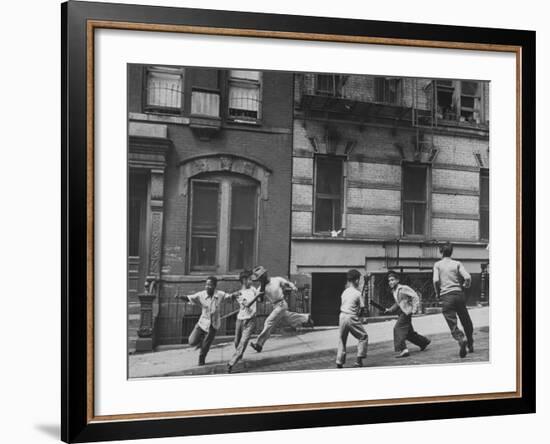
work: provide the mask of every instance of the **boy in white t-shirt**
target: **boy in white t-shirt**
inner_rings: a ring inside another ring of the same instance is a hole
[[[227,365],[227,372],[231,373],[234,366],[242,357],[245,351],[251,336],[253,334],[256,320],[256,301],[259,290],[252,286],[252,271],[246,270],[240,273],[239,279],[241,284],[241,288],[236,295],[236,299],[240,306],[240,309],[237,315],[235,334],[235,351]]]
[[[347,272],[347,281],[346,288],[342,294],[339,321],[339,334],[338,349],[336,363],[337,368],[342,368],[346,359],[346,343],[349,332],[358,340],[356,361],[353,367],[363,367],[363,358],[367,358],[368,336],[361,322],[360,315],[365,306],[364,302],[364,298],[361,292],[358,288],[361,275],[358,270],[352,269]]]

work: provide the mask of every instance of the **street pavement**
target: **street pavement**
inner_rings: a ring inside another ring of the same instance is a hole
[[[474,333],[475,351],[462,359],[458,357],[458,347],[456,342],[451,336],[443,316],[439,314],[420,316],[413,318],[413,324],[416,331],[430,338],[432,342],[426,351],[422,352],[415,346],[409,343],[410,357],[397,359],[393,350],[393,329],[395,319],[366,325],[369,341],[368,356],[364,363],[366,367],[406,365],[421,365],[489,361],[489,307],[482,307],[469,309],[475,329]],[[233,373],[327,369],[334,368],[339,329],[335,328],[316,328],[312,330],[304,330],[296,334],[283,334],[270,337],[261,353],[255,352],[251,347],[247,348],[243,360],[234,367]],[[129,356],[129,378],[136,378],[162,376],[200,375],[225,373],[227,363],[234,351],[234,345],[231,340],[213,345],[207,357],[205,366],[198,366],[198,351],[194,348],[187,346],[181,348]],[[346,366],[351,367],[355,359],[357,341],[350,335],[348,341],[348,361]]]

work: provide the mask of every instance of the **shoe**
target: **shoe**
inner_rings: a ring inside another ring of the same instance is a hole
[[[403,350],[400,354],[396,356],[396,358],[400,358],[409,357],[410,355],[409,351],[407,350],[409,349],[404,349],[406,350]]]
[[[343,368],[343,364],[338,364],[337,362],[336,367],[340,369]]]
[[[203,357],[199,357],[198,365],[200,366],[204,366],[205,364],[205,358]]]
[[[464,358],[466,356],[467,352],[467,342],[464,340],[459,343],[460,351],[459,349],[459,354],[460,358]]]
[[[313,329],[314,327],[314,322],[311,316],[312,315],[310,315],[307,321],[303,325],[304,327],[308,327]]]
[[[262,346],[256,343],[252,342],[251,341],[250,345],[256,352],[260,353],[262,350]]]
[[[232,366],[229,364],[227,364],[227,373],[230,374],[232,373]]]
[[[427,343],[426,343],[422,346],[420,347],[420,351],[422,351],[426,350],[426,349],[429,345],[431,342],[432,341],[428,339]]]
[[[357,359],[356,362],[355,362],[353,367],[357,368],[362,367],[363,367],[363,364],[362,359]]]
[[[474,349],[473,342],[471,343],[469,343],[467,347],[468,351],[468,353],[474,353]]]

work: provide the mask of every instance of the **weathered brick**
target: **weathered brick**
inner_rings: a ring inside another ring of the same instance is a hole
[[[370,209],[397,210],[400,210],[400,191],[372,189],[348,188],[348,198],[347,207]]]

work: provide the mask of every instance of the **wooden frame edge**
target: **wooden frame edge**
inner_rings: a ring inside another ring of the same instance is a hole
[[[435,404],[433,403],[522,398],[523,393],[522,380],[522,258],[522,116],[522,45],[509,45],[389,38],[273,31],[179,25],[167,25],[101,20],[87,20],[86,71],[87,123],[86,127],[87,143],[86,149],[87,165],[87,175],[86,179],[87,191],[87,295],[86,302],[88,322],[86,328],[88,337],[87,344],[87,392],[86,407],[88,424],[113,421],[170,418],[181,418],[234,415],[246,413],[251,414],[367,407],[414,404],[419,402]],[[517,249],[516,260],[517,266],[516,293],[517,300],[516,327],[516,391],[499,393],[390,399],[392,400],[351,401],[304,404],[296,404],[250,407],[163,412],[94,416],[94,322],[94,31],[99,28],[144,31],[185,33],[230,36],[307,40],[346,43],[356,43],[431,48],[510,52],[516,54],[516,151],[517,187],[516,200],[517,234],[516,243]]]

